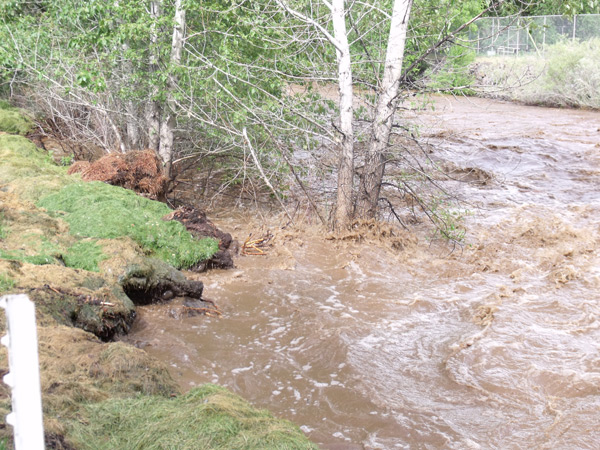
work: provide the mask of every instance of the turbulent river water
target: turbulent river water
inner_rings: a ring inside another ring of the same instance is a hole
[[[531,107],[479,99],[437,98],[435,110],[413,116],[433,145],[435,158],[453,162],[467,173],[486,174],[486,184],[461,183],[457,188],[471,203],[465,248],[452,252],[422,240],[395,255],[379,247],[328,241],[315,234],[294,235],[274,230],[279,245],[269,255],[240,257],[233,271],[204,274],[206,296],[217,301],[224,313],[220,319],[201,316],[181,318],[172,313],[174,304],[143,307],[129,339],[170,365],[174,377],[185,387],[211,382],[226,386],[255,404],[297,423],[312,440],[329,449],[521,449],[600,449],[600,113]],[[223,218],[219,223],[243,241],[248,232],[247,217]]]

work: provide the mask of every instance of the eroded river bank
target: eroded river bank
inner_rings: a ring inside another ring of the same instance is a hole
[[[532,448],[551,449],[596,448],[600,438],[600,214],[600,113],[530,107],[486,100],[438,98],[435,111],[412,116],[435,149],[432,157],[490,175],[486,184],[457,183],[456,187],[471,204],[465,249],[449,254],[447,248],[406,240],[406,249],[394,255],[379,246],[330,241],[311,231],[302,234],[274,230],[277,246],[266,256],[238,257],[236,270],[202,274],[206,296],[217,301],[223,312],[222,318],[174,317],[171,304],[142,307],[129,340],[170,365],[174,377],[185,387],[211,382],[226,386],[252,402],[298,424],[311,439],[327,448],[368,449],[421,448]],[[245,217],[224,217],[214,220],[241,242],[259,225]]]

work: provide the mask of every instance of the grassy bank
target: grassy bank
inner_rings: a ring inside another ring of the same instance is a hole
[[[78,175],[67,175],[66,169],[55,164],[48,153],[36,147],[24,137],[32,123],[18,111],[0,102],[0,294],[25,293],[36,303],[45,430],[47,448],[84,449],[114,448],[133,449],[185,448],[194,449],[300,449],[315,448],[293,424],[274,418],[266,412],[256,410],[238,397],[221,388],[206,386],[182,395],[165,366],[141,350],[119,342],[103,342],[128,331],[135,316],[135,306],[124,290],[124,281],[134,268],[147,267],[168,275],[168,282],[182,282],[186,278],[176,269],[189,267],[210,257],[218,248],[214,239],[194,239],[179,222],[161,220],[170,211],[164,204],[152,201],[124,189],[97,182],[83,183]],[[4,417],[11,409],[9,388],[0,382],[0,416]],[[0,370],[8,371],[7,355],[3,345],[0,350]],[[0,427],[0,440],[10,440],[11,426]],[[5,332],[4,315],[0,315],[0,334]]]
[[[551,46],[542,54],[530,54],[522,56],[505,56],[479,57],[469,66],[477,79],[477,94],[495,98],[517,101],[533,105],[600,109],[600,38],[583,42],[565,42]]]

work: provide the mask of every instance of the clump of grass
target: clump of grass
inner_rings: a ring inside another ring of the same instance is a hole
[[[11,107],[6,101],[0,101],[0,131],[13,134],[25,135],[30,132],[33,127],[32,121],[22,113],[19,109]]]
[[[73,422],[68,436],[78,449],[112,449],[116,448],[143,449],[162,449],[166,448],[227,450],[232,449],[306,450],[317,449],[301,432],[298,428],[289,422],[276,419],[266,411],[256,410],[241,398],[220,387],[212,385],[205,385],[184,395],[173,398],[154,396],[142,396],[126,399],[112,399],[105,402],[89,405],[85,410],[90,420]]]
[[[196,240],[181,223],[173,221],[162,221],[162,217],[171,211],[165,204],[142,197],[129,190],[99,182],[69,184],[57,193],[44,197],[38,202],[38,206],[60,215],[70,226],[70,233],[78,237],[88,237],[101,239],[128,236],[138,243],[144,250],[178,268],[188,268],[211,257],[218,249],[218,243],[213,239]]]
[[[8,235],[8,230],[5,224],[5,220],[4,215],[2,211],[0,211],[0,240],[1,240],[5,239]]]
[[[8,274],[4,273],[0,273],[0,294],[6,293],[14,288],[16,284],[14,279],[11,278]]]
[[[53,255],[44,253],[32,255],[28,255],[23,252],[24,251],[16,250],[9,251],[0,249],[0,259],[5,259],[7,260],[24,262],[36,265],[56,264],[58,261]]]
[[[82,240],[72,245],[62,256],[63,259],[67,267],[83,269],[88,271],[99,272],[99,263],[109,257],[103,254],[102,247],[93,240]]]
[[[76,328],[57,325],[40,325],[40,308],[36,312],[38,328],[39,353],[44,416],[44,428],[46,433],[65,436],[69,420],[77,421],[83,418],[82,411],[89,403],[105,401],[112,397],[122,398],[143,395],[169,397],[179,393],[179,388],[169,373],[167,367],[150,356],[142,350],[121,342],[103,343],[91,334]],[[0,414],[4,417],[10,410],[10,392],[7,387],[0,386]],[[11,427],[0,427],[0,440],[7,437],[12,431]],[[0,367],[8,367],[7,352],[0,352]],[[85,444],[94,448],[97,443],[90,441]],[[110,427],[103,430],[107,436],[111,433]]]
[[[0,135],[0,180],[4,183],[8,183],[15,192],[26,200],[37,201],[41,196],[58,190],[67,184],[78,181],[78,177],[67,175],[67,169],[56,165],[48,152],[38,148],[24,137],[12,135]]]

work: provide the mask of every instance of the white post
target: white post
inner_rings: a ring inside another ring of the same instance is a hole
[[[8,334],[1,339],[1,343],[8,347],[10,372],[4,376],[4,381],[12,390],[12,412],[6,416],[6,422],[14,427],[15,450],[44,450],[44,439],[38,352],[37,345],[37,334],[34,305],[26,295],[8,295],[0,298],[0,307],[5,307],[8,327]]]

